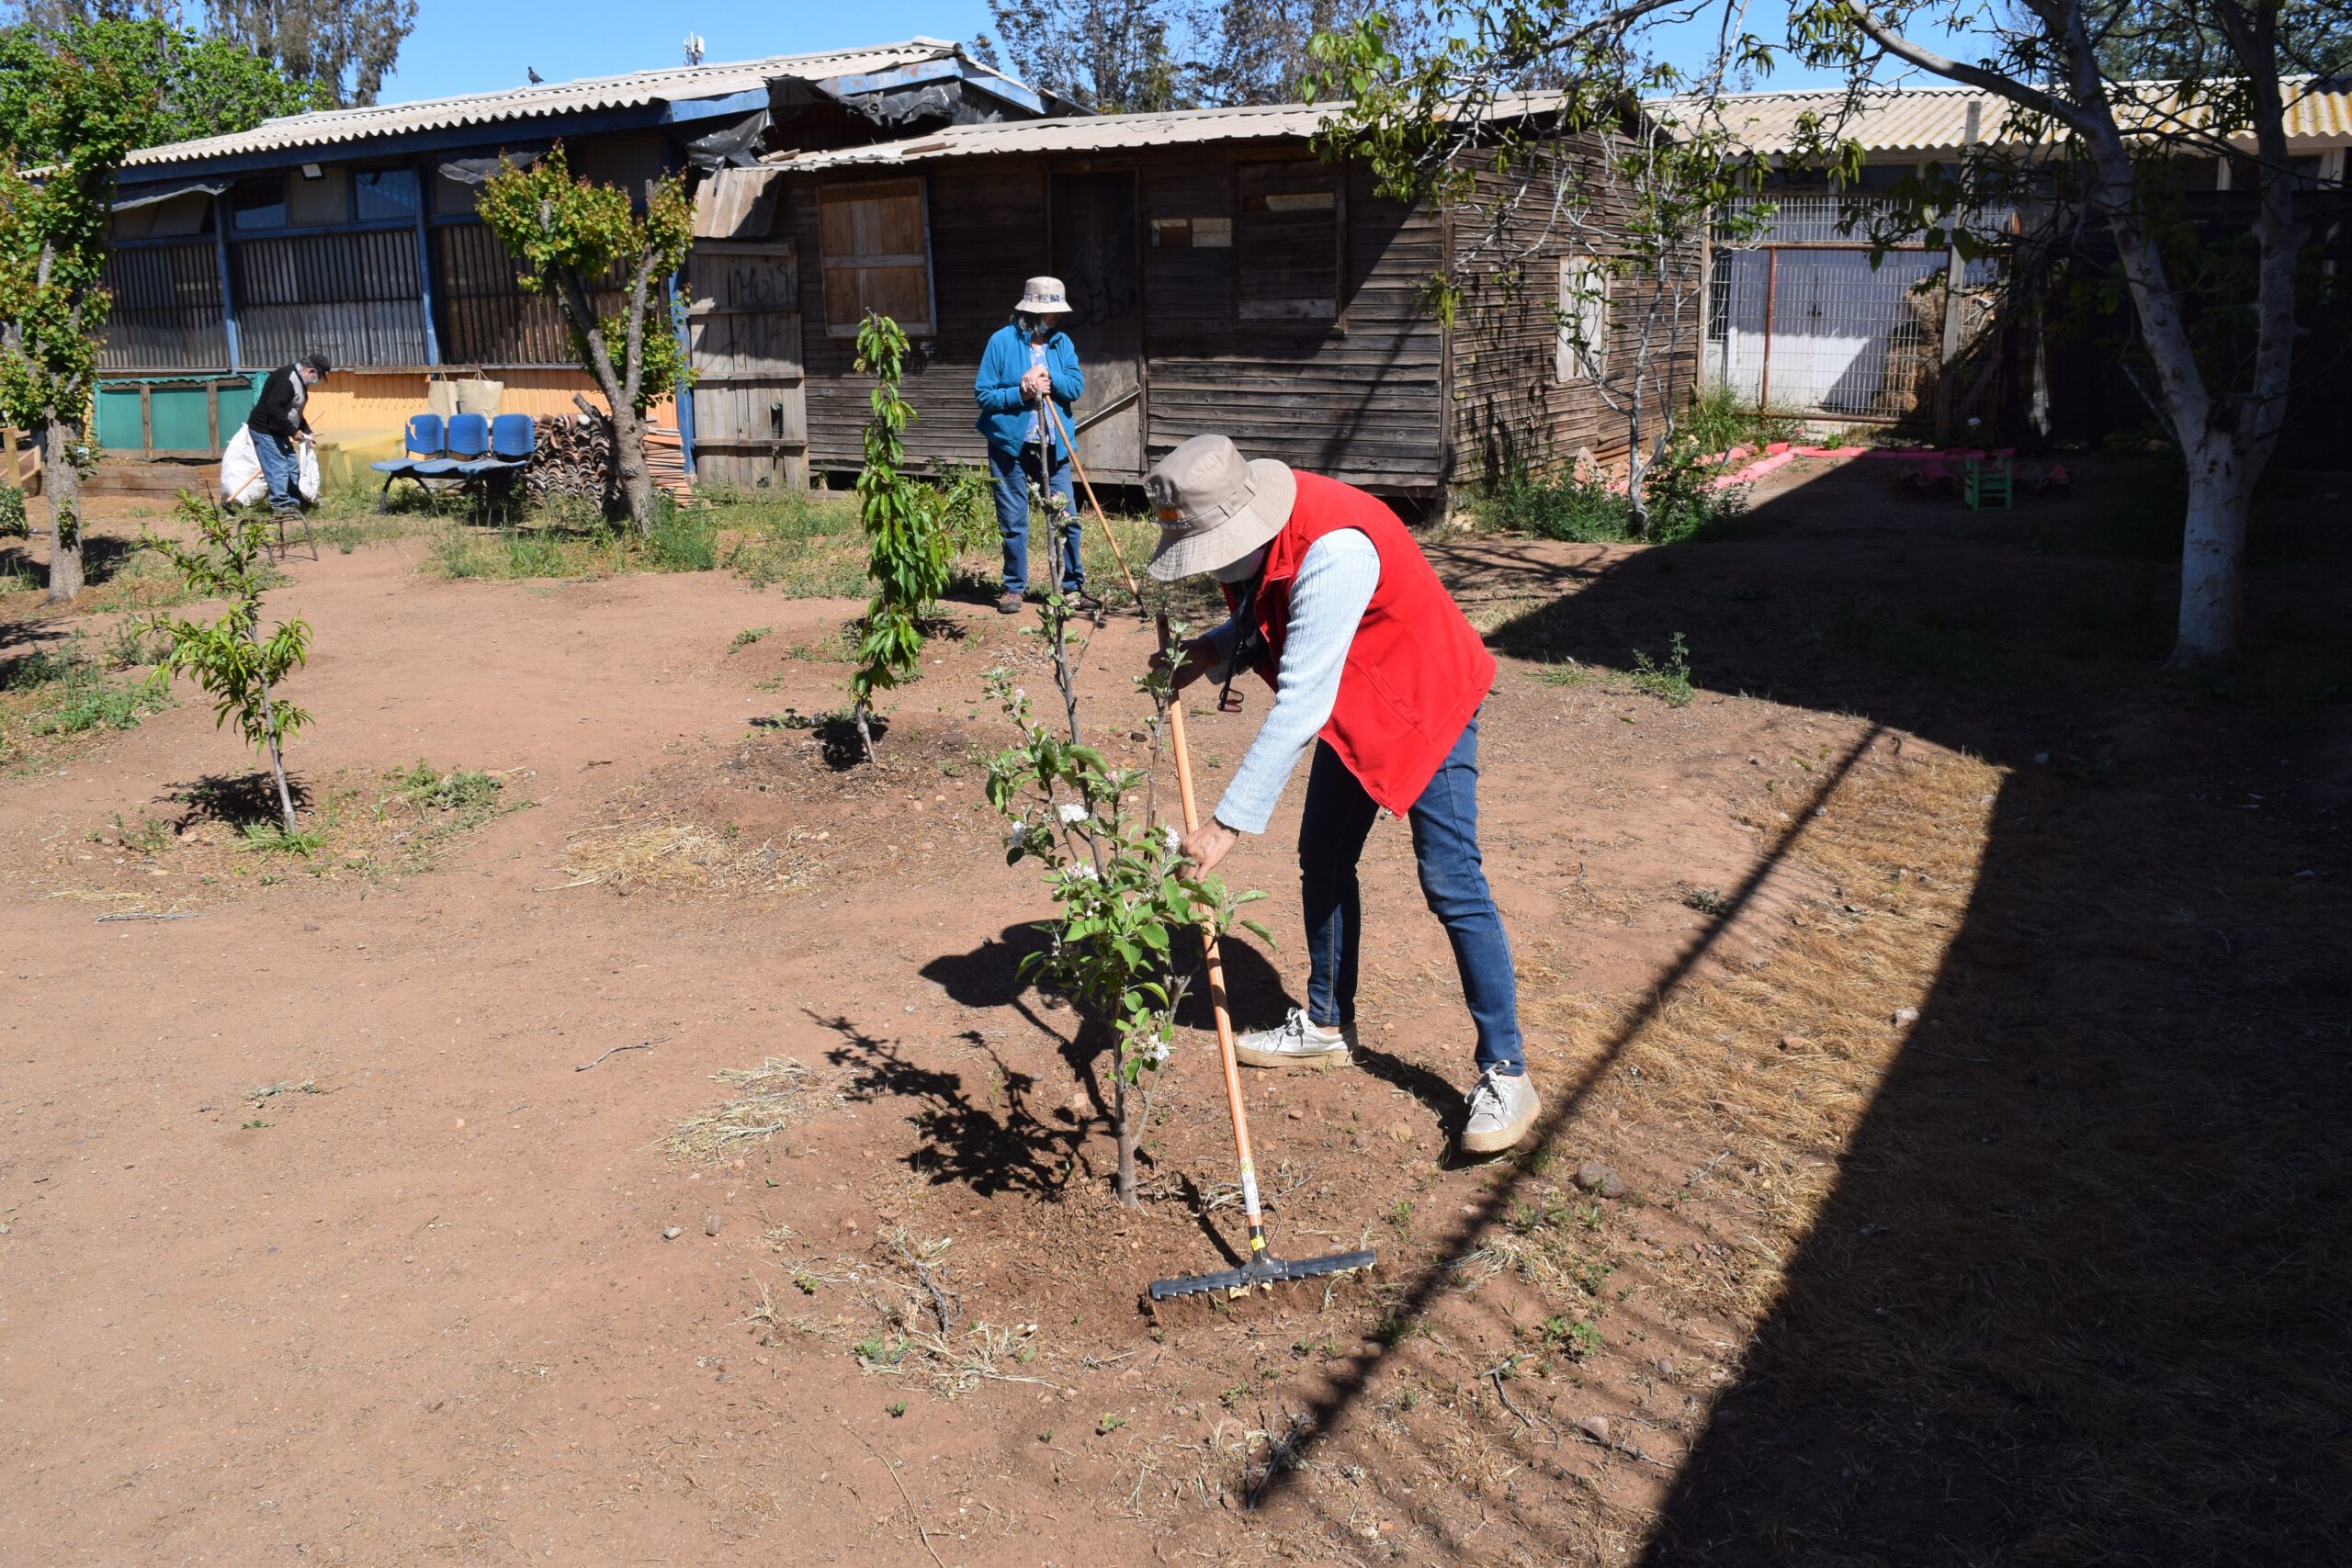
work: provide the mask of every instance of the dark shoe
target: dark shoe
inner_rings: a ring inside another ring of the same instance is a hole
[[[996,602],[995,608],[1001,615],[1018,615],[1025,605],[1023,594],[1017,592],[1007,591],[1001,594]]]
[[[1104,608],[1102,602],[1096,596],[1081,587],[1068,591],[1068,599],[1071,608],[1079,614],[1092,615],[1101,614]]]

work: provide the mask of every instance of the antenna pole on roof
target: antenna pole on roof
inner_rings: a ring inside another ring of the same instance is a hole
[[[697,66],[703,60],[706,51],[706,40],[697,33],[690,31],[683,41],[684,65]]]

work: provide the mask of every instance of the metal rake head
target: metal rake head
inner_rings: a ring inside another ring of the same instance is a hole
[[[1287,1262],[1263,1255],[1239,1269],[1193,1276],[1152,1281],[1148,1289],[1154,1301],[1219,1290],[1239,1294],[1260,1286],[1298,1280],[1372,1268],[1376,1255],[1368,1249]]]

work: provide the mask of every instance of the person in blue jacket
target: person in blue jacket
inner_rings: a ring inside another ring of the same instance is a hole
[[[1070,454],[1063,434],[1076,430],[1071,410],[1085,386],[1074,345],[1055,322],[1071,310],[1058,278],[1031,277],[1011,322],[991,336],[976,377],[977,427],[986,441],[1003,550],[1002,592],[996,605],[1001,614],[1018,613],[1026,589],[1030,485],[1062,498],[1065,519],[1062,591],[1091,610],[1096,604],[1085,591],[1080,547],[1080,533],[1072,489]],[[1044,412],[1048,399],[1059,416],[1058,425]]]

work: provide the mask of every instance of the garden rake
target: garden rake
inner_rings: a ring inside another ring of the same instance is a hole
[[[1274,1258],[1268,1250],[1243,1101],[1218,942],[1213,932],[1204,932],[1207,981],[1238,1160],[1240,1193],[1249,1233],[1250,1259],[1239,1269],[1152,1281],[1148,1291],[1153,1301],[1218,1290],[1238,1296],[1258,1287],[1371,1268],[1376,1259],[1374,1251],[1357,1251],[1292,1261]],[[1169,704],[1170,737],[1176,764],[1183,820],[1188,833],[1198,829],[1198,814],[1190,762],[1181,696]],[[1164,615],[1158,621],[1162,658],[1170,657],[1173,645]]]
[[[1074,434],[1062,419],[1052,399],[1047,397],[1042,405],[1070,459],[1091,508],[1123,576],[1139,618],[1147,612],[1137,581],[1126,561],[1117,538],[1097,498],[1075,446]]]

